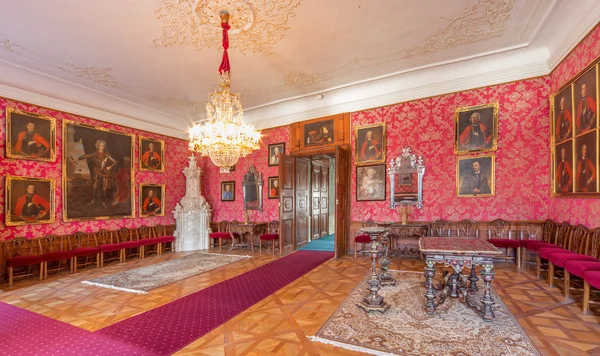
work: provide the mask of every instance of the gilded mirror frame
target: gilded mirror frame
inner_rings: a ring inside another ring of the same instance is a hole
[[[262,174],[256,171],[255,167],[251,165],[248,170],[248,172],[244,175],[242,183],[243,198],[244,210],[257,210],[262,213],[263,209],[263,183]],[[252,195],[256,196],[257,201],[249,201]],[[253,192],[249,189],[257,189]]]
[[[419,209],[423,208],[423,200],[422,196],[423,184],[423,177],[425,173],[425,167],[422,156],[416,156],[410,147],[405,147],[397,158],[390,161],[388,169],[388,173],[390,181],[390,208],[395,208],[399,206],[415,206]],[[401,200],[397,202],[395,198],[395,184],[396,176],[407,174],[417,173],[417,189],[416,200]]]

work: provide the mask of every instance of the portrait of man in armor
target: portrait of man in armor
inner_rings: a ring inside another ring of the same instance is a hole
[[[555,140],[557,143],[568,139],[572,137],[573,133],[572,97],[572,88],[570,85],[557,95],[554,99],[554,106]]]
[[[578,137],[575,141],[576,160],[575,163],[575,191],[582,193],[590,193],[598,191],[596,185],[597,181],[596,148],[596,131]]]
[[[9,107],[7,110],[7,158],[34,160],[51,162],[55,161],[56,156],[55,151],[55,119],[51,117],[19,110]]]
[[[63,190],[64,219],[70,220],[93,219],[111,217],[128,217],[133,216],[131,164],[131,159],[133,152],[133,139],[132,135],[106,130],[99,129],[90,126],[77,124],[69,121],[64,123],[63,142],[64,155],[63,160]]]
[[[139,150],[140,154],[139,169],[142,171],[147,171],[164,172],[164,141],[140,137],[139,140]]]
[[[152,184],[140,184],[139,194],[140,196],[140,217],[159,216],[164,216],[164,206],[163,206],[165,199],[165,189],[164,185]]]
[[[596,82],[596,67],[594,67],[585,74],[574,83],[575,96],[575,119],[576,135],[582,133],[589,131],[597,127],[597,101],[596,97],[597,93]]]
[[[36,224],[51,223],[55,221],[55,206],[54,202],[55,186],[55,179],[37,178],[6,176],[6,194],[5,198],[7,204],[6,225],[11,226],[27,224]]]
[[[572,141],[570,141],[562,144],[557,147],[555,177],[556,193],[569,193],[573,191],[573,183],[574,177],[572,153]]]

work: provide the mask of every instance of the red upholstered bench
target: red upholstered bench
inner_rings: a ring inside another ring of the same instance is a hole
[[[590,286],[600,290],[600,271],[586,271],[583,275],[584,282],[583,303],[583,307],[582,309],[584,314],[587,314],[589,310]]]

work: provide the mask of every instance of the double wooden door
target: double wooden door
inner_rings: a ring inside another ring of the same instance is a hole
[[[330,168],[328,163],[324,163],[320,161],[312,161],[311,172],[311,213],[312,217],[311,222],[311,231],[312,239],[316,239],[329,234],[329,172]]]

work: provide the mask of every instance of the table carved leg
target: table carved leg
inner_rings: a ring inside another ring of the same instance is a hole
[[[433,279],[435,275],[436,269],[433,261],[426,261],[425,274],[426,283],[425,281],[426,292],[425,295],[426,300],[425,304],[425,308],[428,314],[433,314],[436,309],[437,305],[436,306],[435,299],[436,295],[434,291],[433,283]]]
[[[389,238],[387,233],[382,236],[383,250],[383,255],[380,261],[380,266],[381,272],[379,276],[380,283],[382,286],[391,285],[393,286],[396,285],[396,280],[388,273],[389,267],[390,262],[388,256],[389,249],[388,246]]]
[[[485,289],[484,295],[481,301],[483,305],[482,307],[483,319],[486,321],[492,321],[495,317],[492,306],[493,306],[494,302],[493,298],[491,296],[491,283],[494,277],[494,273],[492,270],[493,266],[494,265],[490,264],[483,265],[484,269],[481,273],[482,279],[484,283]]]
[[[472,265],[471,270],[471,272],[468,278],[469,282],[469,292],[474,293],[476,293],[478,290],[477,284],[476,284],[479,279],[476,275],[475,272],[475,265]]]
[[[376,269],[378,251],[377,250],[377,240],[372,237],[371,250],[371,262],[372,262],[370,279],[367,282],[367,288],[368,292],[361,302],[356,305],[368,313],[374,311],[382,313],[391,307],[391,306],[383,301],[383,296],[379,295],[378,292],[381,288],[379,279],[377,275],[377,267]]]

